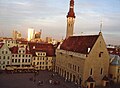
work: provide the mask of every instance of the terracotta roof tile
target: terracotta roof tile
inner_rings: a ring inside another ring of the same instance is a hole
[[[107,48],[107,49],[109,53],[109,54],[118,55],[120,56],[120,49],[112,48]]]
[[[12,53],[13,54],[18,54],[18,46],[14,46],[10,48],[10,50]]]
[[[13,54],[18,54],[18,51],[19,47],[18,46],[14,46],[10,48],[10,50],[12,53]],[[26,53],[24,54],[31,54],[27,47],[24,49],[26,49]]]
[[[69,51],[71,51],[84,54],[88,54],[88,48],[92,49],[93,46],[98,38],[99,35],[89,35],[91,36],[88,35],[86,36],[71,36],[67,39],[64,40],[60,48],[61,49]]]

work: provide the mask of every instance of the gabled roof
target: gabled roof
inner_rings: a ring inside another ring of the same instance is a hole
[[[36,56],[36,54],[34,53],[39,52],[46,52],[46,56],[55,56],[55,49],[53,45],[52,44],[44,43],[38,43],[30,42],[28,43],[30,51],[33,55],[34,56]]]
[[[60,49],[61,49],[74,52],[85,54],[86,54],[90,53],[88,52],[88,48],[91,50],[99,36],[100,35],[89,35],[85,36],[71,36],[63,41],[63,42],[60,47]]]

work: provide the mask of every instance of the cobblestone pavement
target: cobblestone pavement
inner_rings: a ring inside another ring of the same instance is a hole
[[[34,73],[18,73],[10,74],[4,73],[0,74],[0,88],[78,88],[78,86],[73,83],[69,82],[65,82],[65,80],[63,78],[56,74],[52,75],[53,73],[54,72],[46,71],[39,71],[39,73],[35,75]],[[114,85],[107,87],[94,87],[97,88],[120,88],[120,84],[114,84]]]
[[[4,73],[0,74],[0,88],[77,88],[77,86],[72,83],[69,82],[65,82],[63,78],[57,75],[51,75],[54,73],[47,71],[41,71],[36,75],[33,73],[18,73],[10,74]],[[51,84],[50,81],[50,80],[52,80]]]

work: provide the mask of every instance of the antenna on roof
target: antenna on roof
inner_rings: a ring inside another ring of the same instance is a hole
[[[103,21],[101,19],[100,26],[100,33],[102,31],[103,23]]]

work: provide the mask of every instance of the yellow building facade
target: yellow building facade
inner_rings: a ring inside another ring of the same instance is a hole
[[[65,39],[58,49],[56,51],[56,61],[55,72],[56,72],[65,78],[65,80],[71,81],[76,83],[77,84],[87,86],[89,88],[89,87],[89,82],[90,84],[91,82],[90,86],[93,86],[90,88],[94,88],[95,85],[103,85],[103,78],[106,76],[108,76],[109,60],[109,55],[101,32],[100,31],[99,35],[95,35],[77,36],[71,36],[67,39]]]

